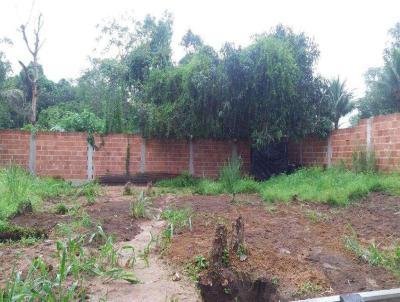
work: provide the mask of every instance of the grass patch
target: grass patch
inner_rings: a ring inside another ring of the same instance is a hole
[[[314,294],[319,293],[323,291],[323,288],[319,285],[310,281],[306,281],[299,287],[296,293],[296,295],[300,296],[304,296]]]
[[[349,236],[345,236],[343,240],[346,248],[356,255],[360,259],[358,260],[366,262],[372,266],[379,266],[384,268],[391,272],[399,278],[400,278],[400,246],[398,243],[394,243],[390,248],[380,249],[376,243],[372,243],[365,247],[359,242],[355,233],[353,231],[353,234]]]
[[[161,183],[164,188],[190,188],[190,192],[202,195],[217,195],[226,193],[234,195],[240,193],[258,193],[266,202],[289,202],[295,199],[302,201],[311,201],[328,203],[334,205],[347,205],[351,202],[363,198],[371,192],[387,192],[394,195],[400,195],[400,175],[397,173],[388,174],[368,172],[358,172],[337,168],[324,169],[316,167],[300,169],[294,173],[289,175],[280,175],[263,182],[258,182],[247,176],[238,179],[237,165],[231,165],[223,169],[225,175],[216,181],[206,179],[202,179],[190,181],[184,181],[189,176],[183,176],[177,179],[166,180]]]
[[[32,228],[26,228],[21,226],[9,224],[9,223],[0,221],[0,242],[15,241],[16,241],[20,240],[24,238],[36,238],[38,239],[47,237],[47,234],[45,229]]]
[[[172,238],[174,233],[177,233],[181,232],[184,228],[188,226],[191,231],[192,226],[191,224],[193,212],[191,208],[186,208],[184,209],[170,209],[164,210],[161,214],[161,218],[167,221],[168,225],[165,231],[164,232],[164,237],[171,239]]]
[[[91,181],[81,186],[76,189],[76,196],[82,196],[86,197],[87,203],[90,205],[94,204],[97,196],[99,196],[101,191],[101,187],[97,181]]]
[[[97,232],[89,237],[80,235],[67,237],[68,239],[56,242],[57,254],[56,252],[57,263],[56,267],[51,266],[40,256],[35,258],[32,262],[26,276],[22,278],[22,273],[14,270],[6,282],[5,288],[0,288],[0,301],[71,301],[86,300],[87,288],[87,284],[86,280],[88,276],[100,276],[106,279],[106,281],[117,280],[124,280],[130,283],[139,283],[133,273],[121,267],[119,263],[119,258],[120,250],[117,250],[114,246],[112,238],[105,235],[101,228]],[[96,236],[104,237],[104,244],[97,249],[87,250],[84,246],[85,242],[89,242]],[[121,248],[124,249],[130,248],[133,252],[133,247],[127,247]]]
[[[183,172],[182,174],[174,178],[170,179],[162,180],[158,181],[155,185],[159,187],[176,188],[182,188],[193,187],[197,186],[200,180],[196,178],[195,178],[187,172]]]
[[[75,190],[70,184],[62,180],[58,180],[50,178],[41,178],[33,176],[24,170],[15,166],[12,166],[6,169],[0,170],[0,220],[4,220],[26,209],[34,209],[40,207],[44,199],[57,197],[63,195],[67,195],[72,194]]]
[[[289,202],[295,197],[301,201],[309,201],[326,202],[335,205],[346,205],[367,195],[372,192],[384,191],[396,195],[400,195],[400,176],[396,174],[358,173],[335,168],[325,169],[313,167],[315,168],[309,168],[301,169],[290,175],[282,175],[274,177],[260,184],[260,194],[265,201],[274,202],[278,201]]]
[[[132,203],[131,201],[130,208],[132,217],[137,219],[140,218],[145,218],[146,216],[146,211],[148,208],[151,202],[150,198],[145,196],[145,195],[144,191],[141,191],[141,192],[137,198]]]

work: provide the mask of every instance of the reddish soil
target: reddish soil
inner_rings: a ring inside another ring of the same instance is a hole
[[[400,207],[400,199],[382,194],[371,194],[369,197],[356,204],[346,208],[339,208],[313,203],[276,204],[266,211],[265,206],[256,195],[243,195],[236,198],[243,201],[231,205],[229,196],[214,196],[160,197],[155,202],[161,206],[192,207],[196,214],[193,220],[193,232],[186,231],[175,236],[167,256],[173,263],[183,266],[197,255],[208,256],[217,223],[224,223],[230,231],[232,222],[240,215],[244,218],[246,243],[251,255],[243,262],[238,261],[237,257],[231,257],[231,263],[237,271],[253,274],[254,279],[265,277],[270,279],[279,280],[278,292],[282,299],[301,298],[397,287],[400,281],[383,268],[373,267],[358,259],[344,247],[343,238],[346,234],[351,234],[352,228],[358,235],[358,239],[365,243],[374,241],[383,245],[392,243],[400,237],[399,211]],[[308,282],[318,286],[318,289],[298,291]]]
[[[83,210],[90,215],[92,222],[100,223],[104,231],[115,236],[117,241],[127,241],[133,239],[140,231],[140,221],[133,219],[130,215],[130,201],[132,201],[133,196],[122,196],[123,187],[115,186],[113,187],[104,187],[103,189],[104,193],[96,199],[96,202],[92,205],[87,205],[83,204]],[[28,213],[16,217],[11,220],[11,223],[26,227],[42,228],[47,229],[50,233],[58,223],[68,223],[72,221],[72,217],[68,215],[59,215],[47,212],[36,212],[34,213]],[[52,204],[56,204],[53,200]]]
[[[231,224],[240,214],[244,218],[246,242],[249,253],[247,260],[242,262],[232,255],[230,262],[235,271],[250,274],[254,280],[261,278],[278,281],[278,295],[282,300],[397,287],[400,281],[383,268],[373,267],[360,260],[345,248],[343,241],[344,236],[355,232],[361,242],[367,244],[374,241],[382,248],[388,247],[394,242],[400,240],[400,198],[376,193],[353,205],[345,208],[332,207],[315,203],[300,203],[265,205],[257,195],[237,195],[238,204],[231,204],[229,196],[186,196],[166,195],[155,198],[154,205],[158,207],[191,207],[194,212],[192,232],[185,230],[174,236],[171,246],[167,251],[166,258],[173,267],[183,267],[197,255],[207,256],[211,247],[216,225],[223,222],[231,230]],[[114,234],[118,241],[132,240],[140,231],[140,225],[144,222],[130,218],[129,204],[132,196],[122,196],[123,187],[105,187],[102,196],[98,197],[94,205],[84,205],[83,209],[91,216],[92,220],[100,222],[106,232]],[[24,269],[34,256],[43,255],[51,259],[54,253],[54,241],[50,240],[31,247],[0,246],[0,285],[4,280],[3,274],[9,274],[13,266]],[[66,215],[58,215],[47,212],[22,215],[14,218],[12,222],[19,225],[30,227],[47,228],[50,233],[57,223],[63,222],[68,223],[72,218]],[[306,290],[305,284],[314,284],[315,288]]]

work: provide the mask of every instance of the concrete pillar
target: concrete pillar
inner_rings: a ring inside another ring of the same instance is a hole
[[[194,165],[194,155],[193,142],[191,138],[189,141],[189,171],[190,175],[194,175],[195,174]]]
[[[29,158],[29,170],[32,175],[35,175],[36,167],[36,134],[32,133],[31,133],[30,137],[30,141]]]
[[[367,151],[367,152],[371,152],[373,151],[372,138],[372,127],[373,117],[371,117],[367,119],[366,130],[366,141],[367,147],[366,145]]]
[[[93,166],[93,157],[94,149],[92,145],[88,142],[87,153],[87,179],[90,180],[88,181],[93,180],[94,175]]]
[[[329,135],[327,149],[327,166],[330,167],[331,167],[332,163],[333,150],[332,146],[332,142],[331,135]]]
[[[140,169],[140,173],[145,173],[146,169],[146,142],[144,138],[142,138],[141,147],[141,154]]]

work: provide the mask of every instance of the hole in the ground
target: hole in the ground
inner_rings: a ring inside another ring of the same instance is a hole
[[[22,239],[23,238],[47,238],[47,232],[45,229],[39,228],[27,228],[16,225],[5,225],[0,228],[0,242],[10,241],[17,241]]]
[[[279,301],[277,293],[276,286],[271,281],[266,278],[259,278],[253,279],[249,274],[237,272],[230,269],[225,269],[225,268],[218,271],[210,271],[205,275],[200,278],[199,285],[203,301],[208,302],[248,301]]]

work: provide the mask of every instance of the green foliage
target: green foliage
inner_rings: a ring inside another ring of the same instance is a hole
[[[98,118],[95,114],[86,109],[81,112],[76,112],[70,111],[64,106],[52,106],[41,112],[37,125],[41,129],[55,131],[76,131],[80,132],[83,131],[91,133],[105,133],[105,123],[102,119]]]
[[[295,173],[288,175],[280,175],[263,182],[258,182],[248,177],[240,178],[236,178],[237,167],[231,169],[236,172],[231,174],[230,168],[223,168],[227,176],[224,184],[223,180],[215,181],[204,179],[199,180],[189,186],[190,190],[194,193],[204,195],[217,195],[225,193],[258,193],[265,201],[272,202],[290,202],[295,198],[301,201],[310,201],[323,202],[335,205],[346,205],[353,201],[358,200],[372,192],[384,191],[396,195],[400,195],[400,175],[396,173],[388,174],[373,173],[373,170],[364,168],[355,172],[347,170],[344,166],[331,168],[325,170],[318,167],[299,169]],[[162,185],[166,187],[177,188],[187,187],[185,182],[172,180],[162,181]],[[374,159],[370,159],[366,163],[358,166],[363,167],[374,167]]]
[[[0,288],[0,301],[34,301],[38,300],[53,301],[60,301],[85,300],[87,290],[85,280],[88,276],[100,276],[106,278],[106,280],[124,280],[133,284],[138,282],[133,273],[123,269],[118,266],[118,259],[119,251],[114,248],[112,238],[105,235],[101,228],[98,233],[93,234],[89,239],[85,236],[68,237],[65,241],[57,241],[56,245],[57,251],[57,265],[53,273],[48,265],[42,257],[38,257],[33,260],[26,276],[23,278],[21,272],[13,271],[11,275],[7,279],[5,288]],[[98,234],[104,238],[105,244],[100,246],[98,250],[89,252],[84,247],[84,243],[91,240]]]
[[[333,120],[335,129],[339,129],[339,119],[352,111],[354,107],[353,98],[352,92],[349,92],[346,87],[346,81],[341,81],[339,77],[336,78],[329,81],[328,85],[327,94],[328,101],[331,107],[332,105]]]
[[[384,191],[398,195],[400,192],[398,188],[400,184],[400,176],[396,174],[357,173],[350,171],[344,171],[336,168],[332,168],[325,170],[321,168],[308,168],[301,169],[290,175],[282,175],[274,177],[260,185],[260,193],[263,199],[270,202],[280,201],[289,202],[296,196],[300,201],[308,201],[325,202],[336,205],[346,205],[365,196],[370,192],[377,191]]]
[[[37,238],[37,239],[46,237],[46,230],[42,229],[30,228],[26,228],[21,226],[10,224],[4,221],[0,221],[0,233],[4,234],[2,235],[9,238],[4,239],[6,240],[13,241],[17,241],[25,238]]]
[[[378,266],[383,267],[388,270],[394,274],[398,277],[400,277],[400,247],[398,243],[394,243],[390,248],[380,249],[378,245],[374,242],[370,243],[367,247],[362,246],[357,237],[354,231],[352,235],[346,235],[343,239],[345,247],[352,252],[362,261],[366,262],[372,266]]]
[[[367,87],[365,97],[362,98],[358,106],[361,118],[369,117],[371,116],[399,112],[400,108],[400,80],[399,76],[400,72],[400,23],[397,23],[389,32],[391,40],[384,52],[383,57],[384,65],[376,68],[370,68],[366,74],[365,82]]]
[[[150,203],[150,199],[147,197],[145,195],[144,191],[141,191],[139,195],[135,201],[131,202],[130,206],[132,218],[133,217],[137,219],[140,218],[145,218],[146,216],[146,210],[148,207]]]
[[[363,150],[359,148],[358,150],[352,152],[352,167],[353,171],[357,173],[364,172],[376,172],[377,170],[376,162],[375,153],[371,151],[370,152],[366,151]]]
[[[82,185],[77,188],[77,196],[85,196],[88,203],[90,205],[94,204],[96,197],[100,195],[101,188],[98,182],[96,181],[91,181]]]
[[[69,210],[67,206],[63,203],[60,203],[56,205],[55,209],[55,213],[58,214],[63,215],[67,214]]]
[[[55,179],[34,177],[22,169],[15,166],[12,166],[6,169],[0,170],[0,220],[3,220],[15,214],[21,209],[32,206],[34,209],[38,207],[45,198],[51,198],[59,196],[72,194],[74,190],[70,184],[61,180],[57,180]]]
[[[194,189],[194,193],[200,194],[203,195],[216,195],[224,193],[223,187],[222,186],[220,182],[218,182],[206,179],[204,179],[199,182],[199,183]]]
[[[99,39],[105,47],[101,57],[91,57],[91,65],[77,81],[75,85],[63,79],[56,83],[47,79],[41,66],[39,70],[38,123],[42,129],[50,129],[62,131],[82,131],[107,133],[140,132],[144,137],[205,138],[224,138],[249,139],[256,145],[264,145],[272,141],[278,141],[283,137],[301,137],[311,133],[326,136],[332,128],[332,118],[328,101],[325,96],[326,84],[314,71],[319,52],[315,43],[303,33],[295,33],[292,29],[279,25],[267,33],[256,35],[248,47],[237,47],[227,43],[218,51],[207,45],[200,37],[189,30],[181,41],[187,53],[178,64],[173,64],[171,46],[173,19],[169,13],[165,13],[160,19],[149,16],[137,21],[130,15],[109,21],[99,27]],[[12,78],[4,72],[7,68],[6,60],[0,58],[0,77],[5,78],[12,93],[12,102],[0,102],[0,127],[23,127],[29,112],[30,84],[23,72]]]
[[[185,268],[185,271],[193,281],[198,281],[199,279],[199,274],[204,270],[208,268],[208,262],[206,258],[202,255],[199,255],[194,258],[194,260],[188,263]]]
[[[221,168],[219,180],[221,184],[223,189],[229,193],[233,195],[232,200],[234,200],[236,192],[236,186],[238,182],[241,178],[241,168],[242,164],[241,159],[236,156],[233,156],[229,162],[227,163]]]
[[[306,281],[299,287],[296,293],[296,295],[301,296],[309,295],[311,294],[315,294],[320,292],[324,289],[318,284],[314,283],[310,281]]]
[[[166,237],[172,238],[173,234],[181,231],[187,226],[189,226],[190,221],[192,214],[193,216],[192,209],[188,208],[184,208],[186,209],[170,209],[164,210],[161,214],[161,218],[167,221],[168,225],[167,230],[165,233]]]
[[[199,179],[194,178],[189,172],[183,172],[182,174],[177,177],[171,179],[167,179],[158,181],[155,185],[159,187],[163,187],[182,188],[193,187],[197,185],[199,183]]]
[[[226,267],[228,267],[230,263],[230,258],[229,251],[226,249],[224,249],[222,257],[222,264]]]
[[[278,26],[270,33],[257,36],[252,44],[245,48],[236,48],[229,44],[225,45],[219,54],[209,46],[199,45],[174,68],[156,69],[151,71],[145,86],[143,103],[137,103],[141,131],[145,136],[168,137],[176,137],[251,138],[256,145],[262,145],[285,136],[302,136],[311,132],[325,135],[330,131],[332,124],[327,99],[323,97],[325,84],[313,74],[313,66],[319,54],[314,43],[302,33],[296,35],[291,29]]]

